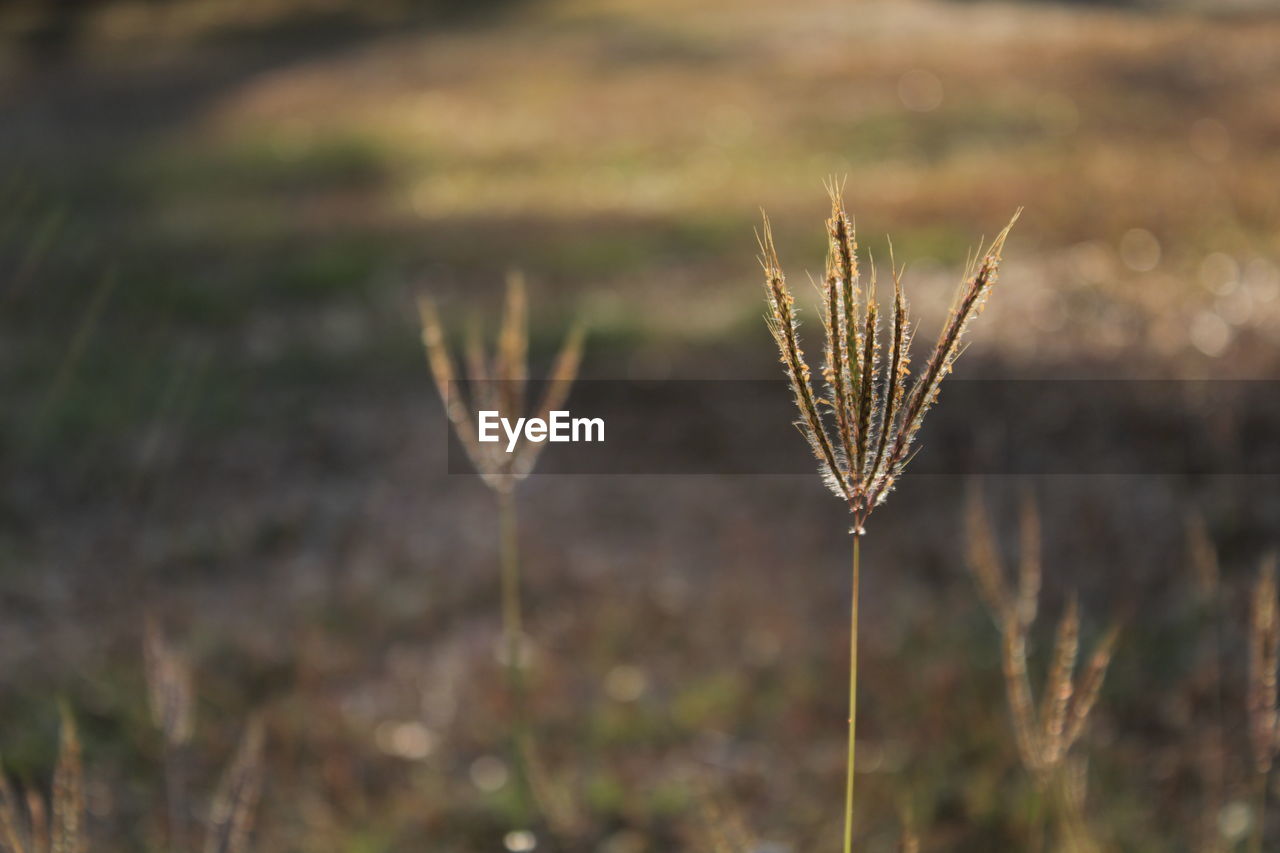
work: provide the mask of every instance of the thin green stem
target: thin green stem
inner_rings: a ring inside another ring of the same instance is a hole
[[[849,725],[845,811],[844,846],[844,853],[852,853],[856,738],[857,682],[858,638],[858,616],[860,573],[860,549],[861,533],[855,533],[853,544],[850,646],[849,711]]]
[[[529,729],[522,657],[523,625],[520,591],[517,514],[513,493],[509,490],[498,491],[501,562],[501,601],[504,647],[508,692],[512,710],[513,763],[515,768],[520,810],[526,820],[531,810],[531,784],[528,757],[531,751],[531,737]]]

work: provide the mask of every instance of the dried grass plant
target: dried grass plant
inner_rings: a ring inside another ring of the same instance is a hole
[[[1253,590],[1249,636],[1249,665],[1247,698],[1250,740],[1253,752],[1256,806],[1251,843],[1252,851],[1262,851],[1264,842],[1269,781],[1275,758],[1280,749],[1280,709],[1277,705],[1277,668],[1280,664],[1280,610],[1277,603],[1276,558],[1274,554],[1264,559]]]
[[[1083,818],[1085,783],[1083,763],[1072,760],[1068,754],[1085,730],[1100,693],[1118,638],[1118,626],[1113,626],[1102,636],[1077,679],[1080,638],[1080,616],[1076,597],[1071,597],[1058,624],[1051,660],[1040,701],[1035,700],[1028,669],[1029,636],[1038,614],[1042,572],[1040,520],[1031,498],[1023,499],[1020,521],[1020,553],[1014,586],[1010,586],[998,543],[979,492],[975,487],[969,495],[967,516],[968,564],[982,599],[1000,632],[1003,670],[1012,726],[1021,763],[1031,776],[1039,793],[1032,822],[1032,849],[1043,849],[1044,800],[1056,801],[1060,832],[1068,849],[1086,851],[1098,849]]]
[[[465,390],[448,346],[447,335],[434,302],[424,295],[419,301],[422,338],[432,374],[454,432],[485,485],[494,493],[498,508],[501,561],[501,605],[505,667],[514,714],[513,727],[514,755],[518,782],[525,800],[535,803],[549,822],[568,832],[578,822],[573,808],[551,785],[536,755],[523,676],[526,640],[522,605],[515,488],[532,472],[544,444],[522,439],[511,454],[501,443],[480,443],[476,411],[497,409],[506,419],[529,415],[544,418],[564,404],[579,371],[584,341],[584,328],[576,323],[563,341],[540,399],[528,409],[528,302],[523,275],[514,272],[508,275],[505,304],[494,353],[486,355],[480,321],[474,320],[465,328],[464,353],[467,380]]]
[[[50,807],[39,791],[30,788],[21,795],[0,771],[0,853],[90,853],[90,838],[86,823],[85,787],[81,745],[70,711],[64,707],[61,713],[59,751],[52,782]],[[204,853],[246,853],[264,776],[263,752],[264,732],[261,720],[254,717],[247,726],[235,756],[223,776],[212,801],[205,827]],[[155,629],[148,627],[147,639],[149,692],[156,721],[164,733],[167,743],[187,743],[191,729],[189,694],[183,695],[177,685],[190,686],[190,673],[170,665],[176,658]],[[195,847],[173,836],[174,802],[170,802],[170,849],[187,853]],[[159,696],[166,700],[157,707],[156,700]]]
[[[207,820],[204,853],[245,853],[248,849],[248,842],[264,780],[263,749],[265,735],[261,717],[253,716],[247,724],[233,759],[225,771],[213,796]]]
[[[153,722],[162,735],[169,847],[174,850],[185,850],[187,822],[189,817],[185,786],[186,772],[186,749],[194,728],[193,678],[189,664],[167,641],[154,619],[147,618],[144,628],[144,659],[149,708]]]
[[[699,775],[692,780],[696,791],[697,819],[686,842],[691,848],[709,853],[752,853],[759,849],[759,842],[749,829],[741,813],[721,797],[707,779]]]
[[[898,845],[898,853],[920,853],[921,844],[917,829],[913,812],[909,805],[904,803],[900,808],[900,833]]]
[[[194,849],[188,836],[190,813],[186,788],[186,751],[194,731],[194,678],[189,662],[168,640],[153,619],[147,618],[144,631],[144,660],[150,713],[164,743],[164,769],[170,850],[186,851]],[[264,731],[261,719],[255,716],[247,724],[232,761],[225,770],[211,801],[204,829],[204,853],[246,853],[264,777],[263,753]]]
[[[1197,676],[1197,692],[1208,690],[1213,713],[1212,720],[1196,726],[1201,735],[1198,763],[1204,786],[1204,803],[1198,822],[1196,848],[1204,853],[1219,853],[1226,849],[1226,841],[1219,825],[1219,818],[1226,802],[1227,786],[1227,753],[1224,723],[1223,632],[1224,597],[1219,554],[1210,535],[1206,518],[1197,511],[1190,511],[1185,518],[1185,538],[1189,567],[1195,583],[1198,624],[1206,648],[1202,651],[1207,663],[1203,676]]]
[[[0,853],[88,853],[83,769],[80,742],[70,713],[65,707],[61,714],[59,754],[54,772],[51,795],[51,809],[46,808],[44,797],[34,789],[26,791],[21,799],[4,774],[0,771]]]
[[[854,225],[844,208],[841,188],[833,181],[828,184],[832,212],[827,224],[828,247],[825,274],[821,288],[825,345],[822,372],[826,392],[816,393],[799,338],[798,309],[787,285],[767,215],[759,238],[769,311],[767,318],[800,416],[796,424],[815,455],[824,482],[848,507],[853,520],[848,743],[844,838],[845,853],[852,849],[857,707],[858,611],[860,576],[860,544],[868,517],[889,495],[910,459],[914,440],[961,351],[968,326],[981,311],[997,278],[1003,246],[1020,210],[992,242],[970,263],[934,348],[920,374],[912,381],[910,350],[913,335],[900,269],[891,259],[893,310],[887,329],[889,358],[881,360],[881,328],[874,267],[863,293]]]

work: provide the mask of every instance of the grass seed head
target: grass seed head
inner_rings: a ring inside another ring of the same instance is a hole
[[[818,399],[814,394],[809,367],[800,346],[794,298],[787,287],[776,249],[769,220],[766,215],[758,240],[761,251],[760,261],[765,273],[768,310],[766,321],[779,349],[780,357],[800,416],[796,425],[814,452],[823,480],[834,493],[847,499],[851,497],[841,461],[837,456],[818,407]],[[846,446],[844,459],[851,459],[850,449]]]
[[[50,827],[50,853],[87,853],[87,838],[85,830],[85,800],[83,770],[80,744],[70,710],[64,706],[61,717],[59,757],[54,771],[52,798],[52,819]]]
[[[8,853],[30,853],[29,833],[25,827],[19,800],[6,775],[0,770],[0,849]]]
[[[826,334],[822,372],[826,386],[824,398],[816,395],[799,339],[797,311],[782,270],[768,217],[764,219],[759,239],[768,308],[766,320],[775,341],[799,414],[797,425],[813,452],[824,480],[834,494],[847,502],[854,521],[852,532],[859,536],[870,513],[887,497],[910,458],[912,442],[962,348],[963,335],[972,319],[980,312],[997,276],[1002,250],[1017,213],[967,275],[924,371],[909,388],[911,328],[900,272],[893,263],[894,298],[887,359],[881,359],[880,318],[876,296],[874,264],[865,296],[861,288],[854,223],[845,211],[841,186],[832,179],[827,185],[833,208],[827,223],[828,251],[822,292],[822,324]]]
[[[1113,625],[1098,643],[1084,671],[1074,695],[1069,712],[1063,747],[1064,751],[1069,750],[1082,734],[1086,726],[1088,718],[1098,699],[1119,638],[1120,630],[1118,625]]]
[[[162,733],[169,747],[181,746],[190,740],[194,727],[193,678],[187,661],[170,645],[155,621],[148,616],[144,629],[144,662],[150,710],[153,722]]]
[[[1040,546],[1039,517],[1029,496],[1024,498],[1021,516],[1021,548],[1016,593],[1011,593],[1004,577],[998,542],[988,518],[977,485],[971,488],[966,519],[969,569],[1001,635],[1002,666],[1015,742],[1024,766],[1042,786],[1058,775],[1072,747],[1081,736],[1100,693],[1118,639],[1119,629],[1113,625],[1098,642],[1080,675],[1076,673],[1079,651],[1080,617],[1076,598],[1071,596],[1058,625],[1049,672],[1039,706],[1035,702],[1028,670],[1028,637],[1035,621],[1040,583]]]
[[[499,410],[508,419],[528,415],[545,418],[565,402],[580,368],[585,336],[583,326],[575,323],[562,345],[541,398],[530,411],[527,407],[528,355],[528,300],[523,275],[515,271],[508,276],[503,316],[492,358],[485,352],[482,326],[477,316],[465,328],[463,351],[468,374],[466,391],[462,387],[435,302],[424,296],[418,302],[424,347],[431,372],[455,434],[485,484],[497,493],[508,493],[531,473],[544,444],[521,440],[514,453],[506,453],[500,443],[482,444],[478,441],[478,423],[472,410]]]
[[[263,759],[264,728],[260,718],[254,717],[247,725],[235,755],[222,778],[211,804],[204,849],[206,853],[246,853],[261,790],[264,770]]]
[[[1042,698],[1040,715],[1046,762],[1055,765],[1065,751],[1065,730],[1067,715],[1075,690],[1074,677],[1079,645],[1079,612],[1077,600],[1073,595],[1060,621],[1056,636],[1052,663]]]
[[[1023,495],[1020,516],[1020,547],[1018,577],[1018,592],[1015,615],[1026,626],[1031,626],[1037,615],[1042,573],[1041,555],[1042,551],[1040,517],[1034,500],[1029,492]]]

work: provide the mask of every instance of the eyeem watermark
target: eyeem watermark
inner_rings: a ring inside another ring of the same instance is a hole
[[[478,412],[478,441],[483,442],[497,442],[502,440],[498,432],[500,426],[507,439],[506,453],[513,452],[522,435],[528,441],[537,443],[548,441],[556,443],[569,442],[604,442],[604,418],[574,418],[569,411],[550,411],[547,419],[537,418],[517,418],[513,424],[510,419],[500,416],[500,412],[495,410],[483,410]]]

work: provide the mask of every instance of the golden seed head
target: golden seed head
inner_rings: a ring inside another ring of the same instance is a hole
[[[477,438],[477,424],[473,410],[496,409],[508,417],[544,417],[564,403],[578,375],[585,338],[584,326],[576,323],[569,331],[554,362],[542,396],[531,409],[525,397],[528,378],[528,309],[526,285],[522,274],[515,270],[508,275],[504,311],[493,355],[485,353],[481,325],[477,317],[465,328],[464,357],[468,372],[466,393],[462,387],[437,309],[428,297],[419,298],[422,337],[431,372],[455,434],[485,484],[498,493],[508,493],[531,473],[544,444],[522,440],[512,454],[494,444],[481,445]]]
[[[981,256],[981,263],[967,275],[934,350],[919,377],[910,385],[910,348],[912,334],[900,272],[893,261],[894,299],[887,359],[883,360],[874,266],[865,296],[860,286],[855,225],[844,209],[841,185],[831,179],[826,184],[833,210],[827,222],[828,254],[822,292],[822,322],[825,334],[822,374],[826,387],[822,396],[812,388],[811,375],[800,344],[794,300],[786,284],[767,215],[758,236],[769,312],[765,320],[775,340],[800,417],[796,423],[815,455],[821,475],[834,494],[846,501],[855,519],[854,532],[862,531],[868,515],[887,497],[910,458],[912,442],[929,407],[936,401],[943,379],[951,372],[969,322],[980,312],[996,277],[1004,244],[1021,208]]]

